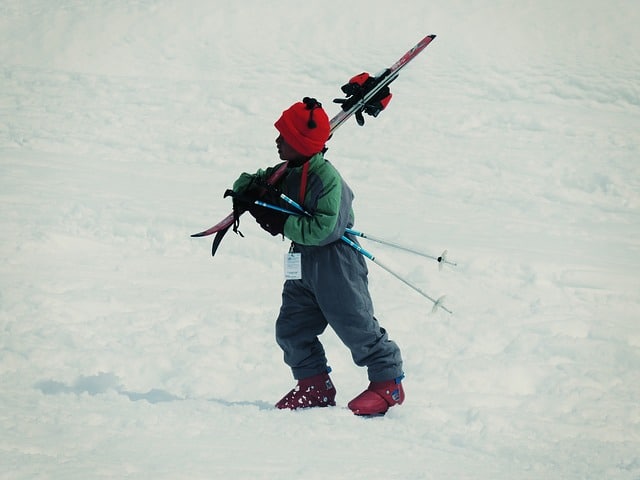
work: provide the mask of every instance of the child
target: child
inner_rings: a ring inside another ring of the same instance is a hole
[[[391,407],[404,401],[402,362],[400,350],[375,319],[368,287],[367,270],[364,257],[341,239],[346,229],[353,226],[354,218],[352,209],[353,193],[333,165],[324,158],[325,144],[330,135],[330,122],[320,103],[308,97],[283,112],[274,125],[279,133],[276,143],[280,159],[288,163],[286,173],[265,194],[266,180],[275,169],[260,170],[255,174],[243,173],[233,185],[235,200],[252,214],[263,229],[275,236],[281,234],[292,241],[289,258],[301,275],[285,281],[282,296],[282,304],[276,323],[276,339],[284,354],[284,360],[291,369],[298,384],[275,405],[282,409],[334,406],[336,391],[330,377],[324,349],[318,338],[329,324],[349,350],[356,365],[368,367],[369,387],[347,404],[356,415],[382,415]],[[279,192],[301,204],[310,215],[291,215],[253,204],[252,200],[258,198],[269,203],[291,210],[290,206],[280,200]]]

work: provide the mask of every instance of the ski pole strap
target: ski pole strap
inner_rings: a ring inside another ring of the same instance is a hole
[[[238,206],[237,202],[233,202],[233,213],[234,217],[233,226],[232,228],[234,233],[238,234],[242,237],[245,237],[239,229],[240,221],[240,217],[241,213]]]
[[[232,229],[234,233],[238,234],[242,237],[245,237],[239,229],[240,221],[240,217],[244,210],[241,210],[239,205],[240,201],[243,201],[237,193],[230,189],[227,189],[223,196],[225,198],[231,195],[233,202],[232,201],[233,209],[233,220]],[[220,239],[217,243],[219,244],[224,234],[220,235],[222,236],[216,237]],[[218,248],[215,241],[214,246],[213,252]]]

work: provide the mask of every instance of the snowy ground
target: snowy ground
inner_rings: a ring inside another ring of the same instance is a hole
[[[106,1],[0,0],[0,479],[154,478],[407,479],[640,479],[640,30],[640,8],[635,1],[401,1],[392,7],[385,1]],[[402,348],[405,361],[407,401],[383,418],[364,420],[351,415],[345,404],[366,386],[366,377],[331,331],[323,335],[338,391],[338,408],[291,413],[273,410],[271,405],[294,384],[272,336],[282,282],[281,256],[288,246],[243,220],[244,240],[229,233],[215,259],[210,258],[210,240],[188,238],[227,214],[230,206],[221,196],[239,173],[276,162],[273,122],[282,110],[305,95],[317,96],[333,115],[340,85],[357,72],[380,70],[429,32],[439,36],[393,85],[394,98],[388,110],[362,128],[349,123],[332,138],[328,155],[355,189],[358,229],[438,254],[445,248],[459,265],[439,272],[436,263],[364,241],[369,250],[435,297],[446,293],[452,314],[429,315],[429,303],[375,265],[370,266],[371,289],[379,319]]]

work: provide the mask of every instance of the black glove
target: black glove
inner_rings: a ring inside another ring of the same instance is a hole
[[[250,214],[254,217],[259,225],[273,236],[283,234],[284,229],[284,225],[288,216],[288,214],[269,208],[256,205],[251,205],[248,210]]]
[[[345,99],[334,99],[334,102],[341,104],[343,110],[347,111],[359,101],[378,84],[379,78],[374,77],[365,72],[355,76],[346,84],[341,87],[347,98]],[[385,86],[372,97],[362,108],[355,112],[356,121],[360,125],[364,125],[364,118],[362,112],[363,112],[376,118],[380,112],[385,109],[392,97],[389,87]]]

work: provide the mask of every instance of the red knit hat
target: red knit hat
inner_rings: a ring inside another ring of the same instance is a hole
[[[326,113],[322,108],[321,104],[314,98],[305,97],[302,102],[295,103],[288,109],[283,112],[281,116],[274,124],[286,142],[299,153],[305,156],[311,156],[323,150],[324,146],[330,135],[330,125],[328,117]]]

